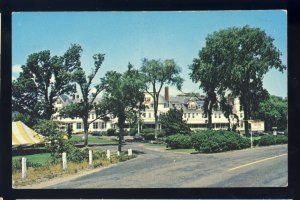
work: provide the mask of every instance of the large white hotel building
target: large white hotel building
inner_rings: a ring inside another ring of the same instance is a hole
[[[173,97],[169,95],[169,88],[165,86],[164,96],[162,95],[159,96],[158,107],[158,116],[162,113],[166,113],[170,109],[175,108],[183,110],[183,120],[185,120],[192,130],[205,129],[207,128],[207,123],[208,119],[203,112],[202,108],[204,101],[204,96],[197,96],[197,98],[194,96],[182,95]],[[81,118],[64,118],[59,115],[59,110],[65,106],[74,102],[80,101],[79,95],[73,95],[71,98],[65,95],[60,95],[57,99],[54,106],[57,112],[53,115],[53,119],[61,124],[63,128],[65,128],[70,125],[74,133],[83,132],[83,123]],[[146,107],[144,111],[141,111],[141,117],[142,123],[140,126],[141,129],[150,127],[154,128],[154,112],[153,99],[150,94],[146,93],[144,101],[145,107]],[[117,128],[117,118],[115,118],[110,115],[109,120],[105,121],[101,119],[95,120],[96,116],[95,111],[91,111],[89,115],[89,121],[96,120],[89,126],[89,132],[98,131],[105,131],[111,128]],[[214,110],[212,116],[212,125],[214,130],[223,129],[227,129],[229,124],[228,119],[224,115],[222,111],[218,110]],[[238,126],[237,130],[244,131],[244,124],[243,120],[244,114],[241,108],[240,103],[238,98],[234,98],[234,102],[231,102],[233,106],[233,113],[239,118],[238,122]],[[234,120],[234,115],[232,115],[230,121],[231,123],[235,123],[238,121]],[[99,101],[101,99],[95,99]]]

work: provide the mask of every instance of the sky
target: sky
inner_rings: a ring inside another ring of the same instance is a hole
[[[185,79],[182,90],[184,92],[202,92],[199,88],[199,84],[193,83],[189,77],[189,68],[194,58],[198,57],[198,53],[205,45],[205,39],[207,35],[219,30],[231,27],[242,27],[246,25],[260,28],[273,38],[275,46],[282,52],[281,60],[287,66],[287,12],[282,10],[263,11],[169,11],[107,12],[19,12],[13,13],[12,22],[12,81],[18,77],[21,65],[26,64],[28,55],[44,50],[50,50],[52,56],[56,55],[60,56],[73,44],[80,44],[83,49],[81,62],[88,75],[93,66],[92,56],[97,53],[105,53],[105,58],[95,80],[98,81],[108,70],[115,70],[121,72],[125,71],[129,62],[136,68],[140,68],[143,58],[152,59],[173,59],[182,70],[181,76]],[[287,72],[282,73],[271,69],[264,77],[264,87],[273,95],[287,97]],[[170,92],[172,96],[182,93],[171,87]]]

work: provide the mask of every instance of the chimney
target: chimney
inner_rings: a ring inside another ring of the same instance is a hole
[[[165,88],[165,100],[169,102],[169,89],[167,85]]]

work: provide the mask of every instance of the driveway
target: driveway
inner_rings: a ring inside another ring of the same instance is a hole
[[[168,152],[164,152],[163,148],[155,147],[150,147],[143,144],[135,143],[124,145],[123,150],[131,148],[139,154],[137,158],[115,165],[97,172],[51,186],[46,188],[167,188],[190,187],[278,187],[287,186],[287,145],[281,145],[228,152],[211,154],[187,154]],[[104,148],[116,150],[117,146],[108,146]]]

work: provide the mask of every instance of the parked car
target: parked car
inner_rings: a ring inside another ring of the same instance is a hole
[[[95,131],[90,134],[93,136],[102,136],[102,133],[99,131]]]
[[[138,135],[137,135],[133,137],[133,141],[143,141],[144,139],[142,136]]]

